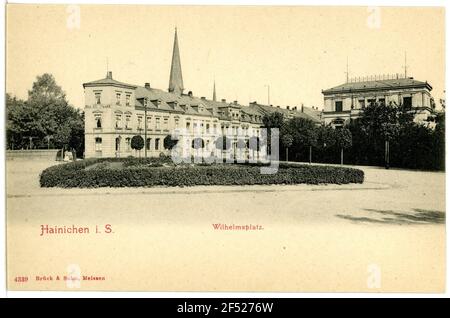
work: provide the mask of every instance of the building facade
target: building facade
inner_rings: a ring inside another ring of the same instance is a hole
[[[253,103],[247,106],[241,105],[236,101],[228,102],[224,99],[217,101],[216,97],[215,82],[212,100],[202,97],[195,97],[192,92],[185,93],[180,60],[177,31],[175,29],[175,34],[170,74],[169,87],[167,91],[151,87],[148,82],[142,86],[123,83],[112,78],[112,72],[108,72],[105,78],[83,84],[85,97],[85,158],[98,157],[117,157],[140,156],[145,150],[139,152],[131,148],[131,140],[133,136],[139,135],[145,139],[144,146],[149,157],[153,157],[169,153],[164,144],[164,139],[175,131],[182,131],[190,135],[179,142],[191,143],[194,137],[200,135],[204,143],[204,149],[215,151],[214,144],[219,136],[225,135],[232,136],[231,152],[235,152],[241,138],[247,144],[250,137],[260,135],[263,116],[270,112],[279,111],[291,117],[299,116],[320,122],[317,116],[297,108],[285,109]],[[187,145],[193,155],[198,151]]]
[[[434,101],[430,93],[432,88],[429,83],[416,80],[411,77],[400,78],[396,76],[393,78],[377,77],[359,81],[354,80],[338,86],[321,91],[324,96],[324,109],[322,115],[322,119],[325,124],[330,124],[335,127],[340,127],[347,123],[352,119],[358,118],[362,113],[367,105],[375,102],[380,103],[408,106],[414,114],[414,122],[425,123],[434,112]]]

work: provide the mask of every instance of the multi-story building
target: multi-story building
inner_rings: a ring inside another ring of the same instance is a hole
[[[184,89],[177,35],[176,29],[175,34],[168,92],[154,88],[147,83],[143,86],[128,84],[113,79],[112,72],[108,72],[106,78],[83,84],[85,96],[85,157],[119,157],[136,156],[141,155],[131,148],[131,140],[133,136],[139,135],[144,137],[146,132],[145,148],[148,156],[158,156],[162,153],[169,153],[164,147],[164,139],[175,130],[185,130],[194,137],[200,133],[207,149],[217,140],[218,136],[225,135],[241,136],[247,143],[249,136],[259,136],[263,117],[267,113],[271,111],[279,111],[291,116],[299,116],[320,122],[309,108],[309,113],[296,107],[292,109],[285,109],[252,103],[248,106],[243,106],[236,101],[228,102],[224,99],[217,102],[215,84],[212,100],[201,97],[195,97],[190,90],[186,95]],[[238,141],[238,136],[232,140],[232,150],[236,149]]]
[[[411,77],[405,77],[401,78],[397,75],[390,78],[385,76],[376,77],[360,80],[352,80],[338,86],[328,89],[322,91],[324,98],[324,109],[322,115],[322,119],[325,124],[330,124],[335,127],[341,127],[351,119],[358,118],[364,110],[366,106],[374,102],[380,103],[402,105],[410,108],[416,122],[426,122],[429,117],[434,111],[434,102],[430,93],[432,89],[431,85],[427,82],[418,81]]]

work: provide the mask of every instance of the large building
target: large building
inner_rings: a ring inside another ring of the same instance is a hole
[[[429,83],[416,80],[411,77],[401,77],[397,75],[390,77],[383,76],[348,81],[341,85],[328,89],[322,91],[324,98],[324,109],[322,115],[322,119],[325,124],[330,124],[335,127],[339,127],[347,123],[352,119],[358,118],[364,110],[366,106],[374,102],[380,103],[402,105],[409,107],[414,115],[414,121],[423,123],[427,121],[429,116],[433,114],[434,110],[434,102],[430,93],[432,88]]]
[[[318,112],[305,107],[285,109],[266,105],[262,105],[255,102],[247,106],[241,105],[236,101],[228,102],[224,99],[217,101],[215,86],[212,100],[202,97],[195,97],[191,91],[185,93],[179,51],[177,31],[175,33],[169,83],[169,87],[167,91],[151,87],[148,82],[143,86],[123,83],[112,78],[112,72],[108,72],[106,78],[83,84],[85,97],[85,157],[118,157],[137,156],[141,154],[131,148],[131,140],[133,136],[139,135],[144,137],[146,132],[145,148],[148,156],[158,156],[162,153],[168,154],[168,150],[164,148],[164,139],[175,130],[183,129],[193,136],[200,132],[205,145],[209,149],[221,134],[231,134],[237,136],[239,130],[247,141],[250,136],[259,135],[263,117],[267,113],[277,111],[282,112],[287,117],[304,117],[319,123]],[[236,136],[232,141],[232,150],[236,149],[238,141]]]

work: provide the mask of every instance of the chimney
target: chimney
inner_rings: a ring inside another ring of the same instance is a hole
[[[280,106],[278,105],[275,107],[280,108]]]
[[[201,97],[201,100],[206,100],[206,97]]]
[[[258,103],[255,101],[251,102],[250,101],[250,105],[256,105]]]
[[[148,89],[150,89],[150,83],[146,82],[145,84],[145,88]]]
[[[222,104],[223,103],[226,103],[226,99],[221,99]]]
[[[294,110],[296,111],[297,110],[297,106],[294,106],[293,109]]]
[[[112,79],[112,71],[108,71],[107,74],[106,78],[108,79]]]
[[[192,97],[193,95],[192,91],[189,91],[188,94],[189,97]]]
[[[301,107],[301,111],[303,114],[304,110],[304,107],[302,103]]]
[[[235,100],[233,103],[235,105],[239,104],[237,103],[239,102]]]
[[[286,106],[286,109],[289,110],[290,110],[290,106]]]

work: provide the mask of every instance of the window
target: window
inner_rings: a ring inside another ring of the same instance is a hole
[[[157,138],[155,140],[155,150],[159,150],[159,146],[160,140],[161,139]]]
[[[375,104],[376,100],[374,99],[369,99],[367,100],[368,104],[368,105],[372,105]]]
[[[206,125],[206,132],[209,133],[210,131],[210,125],[208,122]]]
[[[177,117],[175,120],[175,127],[178,128],[179,126],[179,120]]]
[[[151,138],[147,138],[145,147],[146,147],[147,150],[150,150],[151,140]]]
[[[96,116],[95,119],[96,124],[96,128],[102,128],[101,116]]]
[[[121,127],[122,116],[120,114],[116,114],[116,118],[115,127],[120,129]]]
[[[160,129],[160,118],[155,118],[156,122],[156,126],[155,124],[156,129]]]
[[[163,126],[164,124],[163,128],[164,126],[164,129],[168,129],[168,118],[164,118]]]
[[[189,130],[190,128],[190,124],[188,121],[186,124],[186,129]]]
[[[131,129],[130,120],[131,122],[131,115],[127,115],[126,118],[125,125],[125,129]]]
[[[117,137],[115,140],[115,149],[116,151],[120,151],[120,137]]]
[[[141,129],[142,129],[142,116],[138,116],[137,121],[137,126],[138,130]]]
[[[412,97],[403,97],[403,106],[407,107],[411,107],[412,105]]]
[[[151,116],[147,116],[147,128],[150,129],[151,129],[151,121],[152,117]]]
[[[130,151],[131,149],[131,138],[126,138],[126,151]]]
[[[116,93],[116,105],[120,105],[121,103],[121,93]]]
[[[96,138],[95,139],[95,150],[97,151],[101,151],[102,149],[102,138],[98,137]]]
[[[380,105],[385,105],[385,98],[379,98],[378,101]]]
[[[130,101],[131,95],[130,94],[126,94],[126,106],[130,106]]]
[[[366,100],[362,99],[358,101],[359,105],[360,110],[361,109],[364,109],[365,107],[365,101]]]
[[[338,112],[342,112],[343,108],[342,105],[343,107],[342,103],[343,105],[342,101],[335,101],[335,111]]]
[[[95,92],[95,96],[96,104],[101,104],[101,92]]]

